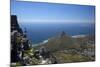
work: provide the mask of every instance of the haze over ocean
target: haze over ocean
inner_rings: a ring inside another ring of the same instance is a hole
[[[73,24],[36,24],[33,23],[29,24],[20,24],[21,27],[24,31],[26,28],[27,32],[27,35],[30,40],[34,43],[38,43],[43,41],[47,39],[58,35],[63,31],[65,31],[67,35],[73,36],[74,35],[90,35],[95,33],[95,25],[93,24],[79,24],[81,23]]]

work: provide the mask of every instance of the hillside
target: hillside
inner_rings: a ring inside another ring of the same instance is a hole
[[[60,34],[51,38],[50,37],[46,43],[42,43],[38,46],[35,47],[35,49],[38,49],[44,47],[46,50],[51,52],[53,56],[55,56],[56,59],[58,63],[64,63],[79,62],[94,61],[95,59],[95,40],[93,35],[87,35],[83,37],[84,36],[80,37],[80,36],[74,38],[68,35],[64,32],[61,32]]]
[[[69,36],[63,31],[64,32],[62,32],[58,35],[49,39],[47,43],[40,45],[43,46],[48,50],[51,51],[56,51],[68,49],[73,49],[80,48],[80,44],[78,43],[76,39],[74,39]]]

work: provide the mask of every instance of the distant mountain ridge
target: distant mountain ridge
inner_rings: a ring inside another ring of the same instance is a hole
[[[63,31],[59,34],[61,35],[58,35],[47,40],[49,41],[45,43],[40,46],[44,46],[47,50],[54,51],[62,50],[69,49],[73,48],[71,49],[76,48],[74,49],[79,48],[80,48],[80,46],[78,42],[74,39],[68,35]]]

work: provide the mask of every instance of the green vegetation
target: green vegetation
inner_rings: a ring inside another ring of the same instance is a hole
[[[48,42],[42,45],[43,46],[47,48],[47,50],[54,51],[56,51],[68,49],[70,49],[74,48],[72,49],[76,48],[80,48],[80,44],[76,41],[74,41],[76,40],[71,38],[71,37],[64,35],[56,37],[49,39],[49,41]],[[39,47],[41,47],[40,45]]]
[[[55,52],[54,54],[59,62],[57,63],[64,63],[77,62],[81,62],[90,61],[90,58],[89,57],[78,54],[73,54],[75,55],[71,54],[67,54],[60,52]]]
[[[60,63],[66,63],[79,62],[94,61],[95,59],[95,47],[94,43],[90,43],[90,42],[94,42],[94,37],[92,36],[88,36],[80,38],[73,38],[69,36],[64,33],[65,34],[62,34],[60,35],[49,39],[48,42],[39,46],[36,46],[36,48],[39,48],[43,46],[44,47],[48,50],[51,51],[56,58],[59,64]]]

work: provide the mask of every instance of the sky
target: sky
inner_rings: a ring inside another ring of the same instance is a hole
[[[24,2],[26,1],[22,2],[13,0],[11,0],[11,15],[17,15],[18,19],[19,22],[22,23],[94,23],[95,21],[95,6],[77,5],[69,4],[62,4],[52,3],[48,3],[32,2]]]

